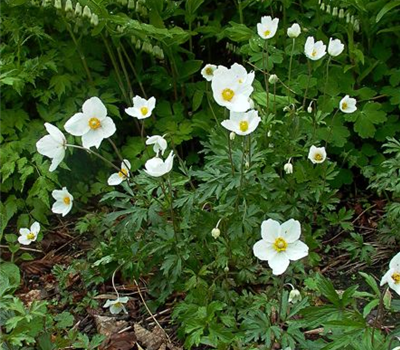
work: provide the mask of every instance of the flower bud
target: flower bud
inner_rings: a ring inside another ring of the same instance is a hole
[[[129,0],[128,5],[128,9],[134,9],[135,7],[135,1],[133,0]]]
[[[82,7],[79,2],[76,4],[75,11],[75,15],[80,16],[82,15]]]
[[[328,4],[326,7],[326,13],[330,14],[331,12],[331,6]]]
[[[54,5],[55,8],[57,9],[61,9],[62,7],[62,5],[61,0],[55,0]]]
[[[249,161],[246,161],[245,164],[245,168],[248,169],[249,169],[250,165]]]
[[[309,107],[308,105],[307,112],[311,114],[313,110],[311,104]]]
[[[227,266],[225,266],[224,271],[224,272],[228,273],[226,272],[229,272],[229,267]]]
[[[350,23],[350,13],[347,13],[346,16],[346,23]]]
[[[284,170],[286,174],[292,174],[293,172],[293,166],[290,162],[290,159],[289,162],[284,165]]]
[[[334,7],[332,12],[332,16],[337,16],[338,14],[338,7]]]
[[[71,12],[73,11],[73,7],[72,2],[71,0],[67,0],[65,6],[65,11],[67,12]]]
[[[268,81],[269,81],[270,84],[276,84],[279,80],[278,76],[274,74],[271,74]]]
[[[97,26],[99,24],[99,20],[97,15],[94,12],[91,17],[91,21],[90,21],[92,25]]]
[[[267,134],[267,137],[271,137],[272,135],[272,133],[270,129]]]
[[[90,8],[86,5],[83,10],[83,17],[86,17],[90,19],[92,14]]]
[[[339,11],[339,13],[338,17],[342,19],[345,17],[344,10],[342,7]]]
[[[233,141],[234,140],[236,136],[235,132],[231,132],[229,136],[231,141]]]
[[[353,24],[354,26],[355,17],[353,14],[350,19],[351,24]]]
[[[289,294],[288,301],[289,303],[293,303],[294,304],[302,300],[302,298],[299,290],[296,289],[292,289]]]
[[[220,230],[218,228],[214,228],[211,232],[211,234],[215,240],[216,239],[220,236],[221,231],[220,233]]]
[[[323,2],[320,7],[321,11],[325,11],[325,5]]]
[[[383,302],[386,309],[390,310],[391,306],[392,296],[391,291],[390,293],[389,289],[386,289],[385,293],[383,297]]]
[[[354,30],[357,32],[361,31],[360,30],[360,24],[358,19],[355,19],[354,24]]]
[[[287,34],[289,38],[293,38],[293,39],[298,37],[301,33],[301,28],[299,24],[298,23],[294,23],[292,26],[287,29]]]

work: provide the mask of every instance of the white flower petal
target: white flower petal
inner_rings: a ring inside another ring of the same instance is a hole
[[[266,261],[274,258],[277,253],[273,248],[271,244],[262,239],[257,242],[253,245],[253,252],[256,257],[261,260]]]
[[[69,133],[74,136],[81,136],[85,134],[90,130],[89,121],[90,117],[87,116],[83,113],[77,113],[69,119],[64,126],[64,129]]]
[[[290,262],[290,261],[285,252],[281,252],[277,254],[272,258],[273,259],[268,260],[268,264],[273,271],[272,271],[274,275],[280,275],[284,273],[288,267]]]
[[[30,231],[36,234],[37,235],[40,231],[40,224],[38,222],[34,222],[31,226]]]
[[[382,278],[380,284],[380,286],[382,286],[387,283],[388,283],[390,279],[391,281],[391,277],[394,272],[394,269],[392,268],[390,268]]]
[[[103,131],[102,127],[97,129],[90,129],[87,133],[82,136],[82,141],[83,147],[88,148],[95,146],[93,147],[99,148],[101,143],[103,139]]]
[[[27,228],[21,228],[19,231],[20,235],[25,235],[25,236],[29,234],[30,232],[31,231]]]
[[[61,147],[59,143],[55,141],[53,137],[51,135],[47,135],[38,140],[36,144],[37,151],[41,154],[50,158],[54,158],[55,157],[59,154],[60,150]]]
[[[268,220],[262,222],[261,229],[261,235],[264,240],[270,243],[274,243],[277,238],[280,237],[281,228],[279,222],[276,221],[272,219],[268,219]]]
[[[101,128],[103,132],[103,138],[108,138],[113,135],[116,131],[116,127],[113,121],[110,117],[106,117],[105,119],[101,121]]]
[[[107,110],[105,106],[101,100],[97,97],[92,97],[85,101],[82,107],[82,112],[90,118],[94,117],[100,120],[101,122],[107,115]]]
[[[287,248],[286,251],[287,256],[290,260],[295,261],[300,259],[303,258],[308,255],[309,248],[306,244],[298,240],[292,243],[289,243]]]
[[[30,240],[25,236],[21,236],[19,237],[18,238],[18,242],[23,245],[30,245],[30,243],[34,240]]]
[[[44,125],[47,131],[53,139],[57,142],[61,144],[66,143],[66,139],[63,133],[55,126],[49,123],[45,123]]]
[[[292,243],[296,241],[300,238],[301,233],[301,229],[300,222],[296,220],[292,219],[290,219],[281,225],[281,235],[288,243]]]
[[[119,175],[118,173],[114,173],[109,177],[107,181],[108,185],[113,186],[115,186],[121,184],[124,180],[124,178],[120,176]]]
[[[399,252],[392,258],[389,264],[389,266],[391,269],[395,269],[396,271],[400,271],[400,252]]]

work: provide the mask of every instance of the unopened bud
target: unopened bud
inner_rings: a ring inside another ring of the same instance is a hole
[[[73,10],[73,5],[71,0],[67,0],[65,6],[65,11],[68,12],[72,12]]]
[[[234,140],[236,136],[235,132],[231,132],[229,136],[231,141],[233,141]]]
[[[129,0],[128,3],[128,9],[134,9],[135,7],[135,1],[133,0]]]
[[[82,15],[82,7],[79,2],[76,4],[75,11],[75,15],[80,16]]]
[[[331,12],[331,6],[328,4],[326,7],[326,13],[330,14]]]
[[[350,23],[350,13],[347,13],[346,16],[346,23]]]
[[[211,232],[212,237],[215,239],[217,239],[220,235],[221,232],[220,231],[218,228],[214,228]]]
[[[136,49],[139,50],[141,49],[141,41],[138,39],[135,46]]]
[[[339,13],[338,17],[342,19],[345,17],[344,9],[342,7],[339,11]]]
[[[83,10],[83,17],[86,17],[90,19],[92,14],[90,8],[86,5]]]
[[[313,110],[311,106],[308,106],[307,111],[307,112],[311,114]]]
[[[290,291],[288,299],[288,302],[293,304],[298,302],[302,300],[301,294],[299,290],[295,289],[294,289]]]
[[[320,7],[321,11],[325,11],[325,5],[323,2]]]
[[[94,12],[91,17],[91,21],[90,21],[92,25],[97,26],[99,24],[99,20],[97,15]]]
[[[355,19],[354,24],[354,30],[357,32],[361,31],[360,30],[360,23],[358,19]]]
[[[337,16],[338,14],[338,8],[336,7],[334,7],[332,12],[332,16]]]
[[[267,134],[267,137],[271,137],[272,135],[272,133],[270,129]]]
[[[284,165],[284,170],[286,174],[292,174],[293,172],[293,166],[290,162],[290,159],[289,162]]]
[[[61,0],[55,0],[54,5],[55,8],[57,9],[61,9],[62,7],[62,5]]]
[[[383,297],[383,302],[386,309],[390,310],[391,306],[392,296],[391,291],[390,293],[389,289],[386,289],[385,293]]]
[[[355,17],[353,14],[350,19],[351,24],[353,24],[354,26]]]
[[[278,76],[274,74],[271,74],[268,81],[269,81],[270,84],[276,84],[279,80]]]
[[[249,169],[250,165],[249,161],[246,161],[245,164],[245,168],[248,169]]]
[[[229,268],[230,267],[226,266],[225,265],[224,272],[229,272]]]

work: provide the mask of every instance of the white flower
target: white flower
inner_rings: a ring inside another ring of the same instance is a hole
[[[51,210],[53,211],[51,212],[58,214],[62,214],[63,217],[69,213],[72,208],[73,202],[73,197],[68,191],[66,187],[63,187],[62,190],[53,190],[52,192],[52,196],[56,201],[53,205]]]
[[[164,175],[171,171],[173,165],[173,161],[174,155],[172,150],[169,155],[165,161],[164,162],[161,158],[157,157],[152,158],[146,161],[145,166],[146,169],[144,171],[149,175],[155,177],[159,177]]]
[[[211,234],[214,239],[217,239],[220,235],[220,231],[217,227],[215,228],[211,231]]]
[[[82,136],[82,141],[83,147],[88,148],[93,147],[99,148],[102,140],[111,136],[115,133],[116,129],[115,125],[112,119],[107,116],[107,110],[105,106],[98,97],[92,97],[84,102],[82,109],[83,113],[77,113],[67,121],[64,127],[66,131],[75,136]]]
[[[105,307],[103,308],[109,307],[111,315],[112,314],[117,314],[121,312],[122,310],[126,314],[128,313],[124,305],[123,304],[127,303],[129,299],[128,297],[120,297],[114,300],[107,300],[103,307]]]
[[[113,186],[118,185],[120,184],[130,176],[129,169],[130,171],[131,166],[130,162],[127,160],[125,158],[121,164],[121,168],[119,172],[118,173],[114,173],[109,177],[107,181],[108,185]]]
[[[290,162],[290,159],[284,166],[284,170],[286,174],[292,174],[293,172],[293,166]]]
[[[36,144],[37,151],[41,154],[48,157],[52,159],[51,165],[49,169],[50,172],[54,171],[62,161],[65,155],[67,141],[63,133],[56,127],[49,123],[45,123],[44,125],[46,129],[49,134],[40,139]]]
[[[338,39],[334,39],[330,38],[328,46],[328,53],[333,57],[335,57],[339,55],[343,52],[344,48],[344,44]]]
[[[271,74],[268,81],[269,81],[270,84],[276,84],[279,80],[278,76],[274,74]]]
[[[125,110],[126,113],[131,116],[140,119],[144,119],[150,117],[152,112],[155,107],[156,101],[155,97],[152,97],[148,100],[145,99],[139,96],[135,96],[133,99],[133,107],[130,107],[126,109]]]
[[[230,112],[230,118],[221,122],[221,125],[228,130],[233,132],[236,134],[244,136],[249,134],[253,132],[258,126],[261,120],[261,119],[258,115],[258,111],[254,110],[251,110],[245,113]]]
[[[389,287],[395,291],[396,293],[400,295],[400,252],[392,258],[389,264],[389,269],[386,274],[382,277],[380,284],[382,286],[387,283],[388,283]]]
[[[38,222],[34,222],[31,226],[30,229],[26,228],[22,228],[19,230],[20,236],[19,238],[18,236],[18,242],[21,244],[25,245],[29,245],[31,242],[36,241],[38,235],[40,231],[40,225]]]
[[[146,145],[154,145],[153,148],[154,151],[157,155],[158,157],[160,150],[162,155],[163,155],[167,147],[167,142],[164,138],[165,134],[164,136],[155,135],[150,137],[148,136],[146,141]]]
[[[261,231],[262,239],[254,244],[253,249],[254,255],[261,260],[266,260],[271,268],[274,275],[280,275],[284,273],[288,267],[290,262],[298,260],[308,255],[308,246],[299,240],[301,232],[301,229],[299,221],[291,219],[280,225],[277,221],[270,219],[262,222]]]
[[[348,113],[349,114],[355,112],[357,109],[356,104],[357,102],[355,98],[350,98],[349,95],[347,95],[343,98],[342,98],[339,104],[339,106],[340,110],[344,113]]]
[[[305,48],[304,50],[307,57],[312,60],[318,60],[324,56],[325,56],[326,52],[326,45],[324,45],[322,41],[318,41],[315,43],[314,37],[310,36],[311,37],[308,37],[305,44]]]
[[[208,64],[201,70],[201,74],[207,81],[211,81],[213,79],[214,73],[214,72],[217,68],[217,66],[216,65]]]
[[[312,145],[309,150],[308,159],[314,164],[319,164],[324,162],[326,158],[327,154],[326,153],[325,147],[316,147],[313,145]]]
[[[231,111],[238,112],[246,112],[250,107],[249,97],[253,91],[253,87],[251,85],[253,82],[255,77],[254,72],[247,73],[244,67],[235,63],[229,70],[226,67],[220,66],[215,70],[211,85],[215,101],[221,106],[225,107]]]
[[[295,289],[292,289],[289,294],[288,301],[289,303],[293,303],[293,304],[298,302],[302,300],[301,294],[299,290]]]
[[[293,23],[292,26],[287,29],[287,34],[289,38],[297,38],[301,33],[301,28],[299,24],[297,23]]]
[[[278,27],[279,19],[277,18],[272,19],[271,16],[263,16],[261,19],[261,23],[257,23],[257,31],[259,36],[263,39],[269,39],[275,36]]]

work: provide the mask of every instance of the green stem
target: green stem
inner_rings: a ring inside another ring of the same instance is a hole
[[[323,100],[323,104],[325,105],[326,96],[327,86],[328,88],[329,74],[329,66],[331,61],[331,57],[330,55],[327,62],[326,71],[326,80],[324,89]]]
[[[138,83],[144,98],[147,99],[147,95],[144,89],[143,85],[135,68],[130,58],[123,45],[121,45],[122,51],[136,79]]]
[[[278,319],[278,324],[280,323],[281,319],[282,308],[283,304],[284,290],[284,275],[283,273],[280,277],[280,294],[279,307],[277,321]]]
[[[274,83],[274,91],[273,89],[274,93],[274,115],[276,115],[276,111],[277,113],[276,108],[276,83]]]
[[[291,78],[292,68],[293,58],[295,46],[295,38],[293,38],[292,42],[292,46],[290,58],[289,65],[288,82],[288,87],[289,105],[291,102],[291,88],[290,90],[291,84]]]
[[[375,330],[379,327],[380,329],[381,324],[381,320],[383,309],[383,303],[384,297],[388,288],[389,287],[385,287],[381,294],[379,299],[379,303],[377,312],[376,316],[372,330],[371,337],[371,342],[373,346],[374,344],[375,336]]]
[[[129,89],[129,96],[131,100],[134,96],[132,87],[131,85],[129,76],[122,56],[120,47],[117,47],[117,52],[118,56],[121,66],[127,85]]]
[[[268,79],[269,75],[268,64],[269,60],[268,49],[268,39],[265,39],[264,49],[265,53],[265,56],[263,53],[263,66],[266,72],[266,74],[264,74],[264,79],[266,88],[267,102],[267,115],[269,112],[269,92]],[[266,63],[265,65],[265,61],[266,59]]]
[[[308,77],[307,84],[303,100],[303,104],[302,105],[304,110],[307,98],[308,91],[311,78],[311,64],[309,59],[307,60],[308,68]]]
[[[229,130],[227,135],[228,143],[228,148],[229,158],[231,166],[232,175],[236,174],[235,173],[234,165],[232,155],[232,150],[231,143],[230,134]]]
[[[69,23],[65,20],[64,16],[62,16],[63,21],[75,45],[77,51],[79,55],[80,59],[85,71],[88,78],[90,84],[93,84],[93,80],[89,69],[87,64],[86,59],[83,53],[80,49],[78,42],[73,32],[70,27]]]
[[[238,7],[240,22],[240,24],[243,24],[244,23],[243,18],[243,12],[241,0],[238,0]]]
[[[83,150],[89,153],[94,155],[102,160],[110,166],[119,172],[120,170],[121,169],[116,166],[110,161],[96,152],[93,151],[87,148],[80,146],[70,144],[66,144],[66,146]]]

